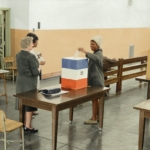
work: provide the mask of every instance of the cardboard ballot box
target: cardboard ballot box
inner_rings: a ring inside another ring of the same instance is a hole
[[[87,83],[88,67],[88,60],[87,58],[83,58],[77,57],[78,58],[70,57],[65,57],[67,58],[62,58],[62,65],[61,82],[61,87],[69,89],[79,89],[85,87],[87,87]]]

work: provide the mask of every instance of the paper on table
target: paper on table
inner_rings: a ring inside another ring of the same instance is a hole
[[[74,58],[77,58],[79,54],[79,51],[77,49],[74,55]]]
[[[67,91],[61,90],[61,92],[54,94],[50,94],[53,96],[61,95],[62,94],[69,93],[69,91]]]

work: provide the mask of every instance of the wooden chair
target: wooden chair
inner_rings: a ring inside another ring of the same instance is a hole
[[[5,96],[6,100],[6,104],[8,104],[8,99],[7,94],[6,85],[5,74],[9,71],[3,70],[0,69],[0,78],[2,79],[4,88],[4,93],[2,94],[0,94],[0,96]]]
[[[4,68],[5,70],[9,70],[10,72],[10,73],[6,75],[8,76],[12,76],[13,82],[15,77],[15,73],[17,70],[17,68],[14,64],[14,58],[11,56],[6,56],[8,57],[4,57]]]
[[[21,140],[11,141],[13,140],[7,140],[6,135],[8,133],[20,128],[22,128],[22,133],[21,137],[22,141],[22,150],[24,150],[24,134],[23,123],[8,119],[7,119],[5,114],[1,109],[0,112],[0,132],[3,132],[4,134],[4,138],[1,138],[0,141],[4,141],[4,150],[8,149],[7,148],[7,142],[9,145],[9,142],[16,142]]]

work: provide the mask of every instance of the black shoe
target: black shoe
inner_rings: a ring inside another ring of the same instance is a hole
[[[30,129],[26,127],[24,127],[24,131],[28,133],[34,133],[38,132],[38,130],[33,128],[31,129]]]

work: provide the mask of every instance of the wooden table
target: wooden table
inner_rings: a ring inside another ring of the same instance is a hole
[[[57,148],[57,135],[58,123],[59,111],[69,108],[70,108],[70,121],[73,121],[73,107],[77,106],[78,105],[92,100],[98,98],[99,100],[99,129],[101,130],[103,126],[103,122],[104,106],[104,100],[105,92],[109,90],[109,88],[104,87],[104,88],[97,86],[93,87],[90,87],[84,88],[77,90],[70,90],[69,93],[63,94],[59,96],[53,97],[45,96],[42,94],[37,91],[39,90],[34,90],[18,94],[14,95],[14,96],[19,98],[19,119],[22,123],[23,122],[24,114],[24,105],[31,106],[46,110],[51,111],[52,111],[52,150],[56,150]],[[53,88],[51,87],[47,87],[47,89],[49,88]]]
[[[0,77],[3,81],[4,89],[4,94],[0,94],[0,96],[5,96],[6,100],[6,104],[8,104],[8,100],[7,95],[6,85],[5,74],[9,72],[10,71],[5,70],[1,70],[0,68]]]
[[[140,111],[139,120],[139,133],[138,146],[138,150],[143,150],[144,137],[145,125],[145,120],[146,118],[150,118],[150,100],[147,100],[143,102],[133,107],[133,108],[138,110]]]
[[[146,75],[138,77],[134,78],[139,81],[146,82],[148,83],[147,92],[147,99],[150,99],[150,79],[148,79],[147,80]]]

